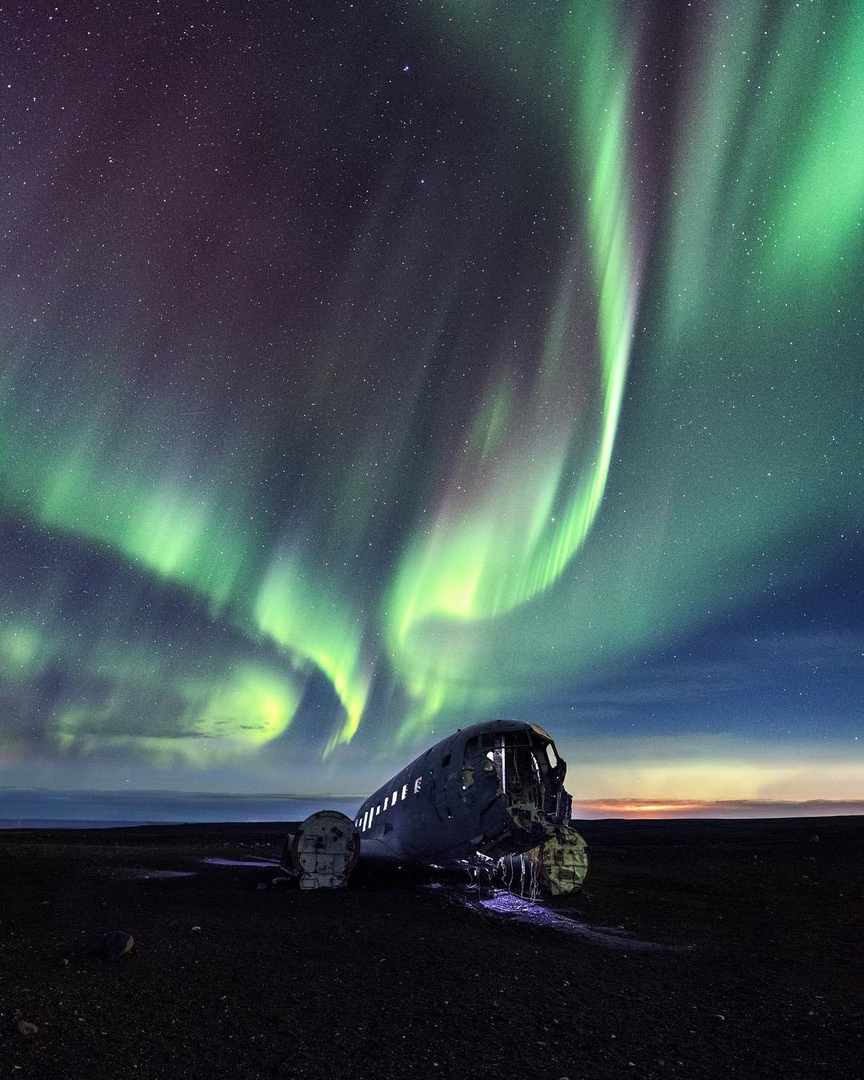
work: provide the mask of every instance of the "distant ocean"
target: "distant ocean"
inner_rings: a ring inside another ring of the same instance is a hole
[[[339,796],[245,795],[167,791],[71,791],[0,789],[0,829],[31,828],[83,828],[133,826],[148,824],[187,824],[223,822],[301,821],[320,809],[336,809],[353,818],[363,798]],[[619,818],[632,819],[671,818],[759,818],[839,816],[864,814],[864,801],[837,801],[781,802],[746,800],[708,803],[676,801],[647,803],[643,800],[599,800],[573,803],[574,820]]]
[[[82,828],[132,826],[147,824],[189,824],[215,822],[301,821],[321,808],[338,810],[352,817],[363,799],[325,796],[300,797],[285,795],[252,796],[168,791],[64,791],[0,789],[0,829],[25,828]]]

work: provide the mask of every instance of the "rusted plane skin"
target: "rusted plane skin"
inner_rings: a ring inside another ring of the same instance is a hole
[[[358,860],[360,852],[360,839],[356,828],[350,819],[340,812],[324,810],[309,816],[288,839],[281,863],[298,876],[301,890],[342,888],[346,886],[350,874]]]
[[[557,755],[552,738],[539,726],[515,720],[491,720],[459,731],[424,752],[365,801],[354,819],[361,838],[361,858],[406,865],[421,863],[444,865],[480,857],[495,861],[536,850],[533,857],[552,866],[568,865],[567,871],[554,873],[554,892],[569,892],[579,887],[588,867],[584,840],[569,825],[572,799],[562,786],[567,766]]]

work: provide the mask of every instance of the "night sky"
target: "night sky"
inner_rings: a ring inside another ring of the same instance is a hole
[[[365,793],[426,745],[484,717],[511,716],[542,723],[570,764],[569,788],[580,798],[864,799],[864,335],[864,9],[859,2],[559,0],[115,0],[39,3],[9,4],[0,15],[0,777],[3,786]]]

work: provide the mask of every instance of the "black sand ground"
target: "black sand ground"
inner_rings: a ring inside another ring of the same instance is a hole
[[[267,886],[274,871],[259,860],[279,858],[284,825],[185,826],[85,832],[0,832],[0,1076],[28,1078],[375,1078],[457,1077],[540,1080],[750,1078],[862,1080],[864,1067],[864,817],[757,822],[589,822],[582,825],[594,860],[586,894],[553,904],[554,911],[604,932],[594,938],[491,916],[462,886],[439,889],[358,880],[348,892],[310,893]],[[111,961],[97,954],[104,931],[127,930],[136,939],[132,952]],[[28,1035],[18,1030],[20,1020],[39,1028]]]

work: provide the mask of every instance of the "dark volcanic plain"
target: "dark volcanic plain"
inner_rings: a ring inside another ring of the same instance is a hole
[[[456,1077],[539,1080],[749,1078],[860,1080],[864,1067],[864,817],[757,821],[598,821],[579,825],[591,845],[592,867],[585,893],[546,906],[602,934],[593,936],[507,920],[480,906],[485,895],[455,881],[436,889],[403,881],[355,878],[348,891],[315,893],[271,885],[287,826],[274,824],[169,826],[91,831],[8,831],[0,835],[0,1076],[27,1078],[371,1078]],[[133,951],[110,961],[98,952],[103,933],[117,930],[134,935]],[[37,1032],[21,1034],[19,1021],[37,1025]]]

